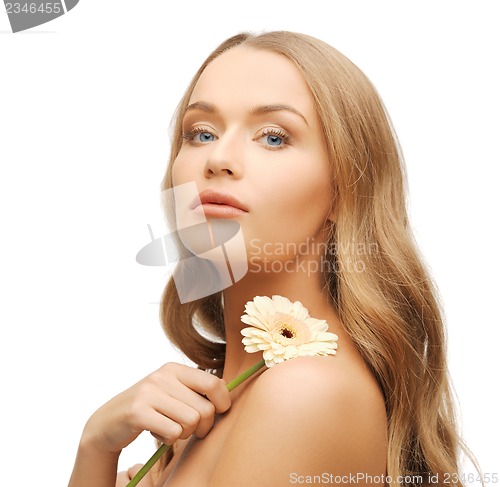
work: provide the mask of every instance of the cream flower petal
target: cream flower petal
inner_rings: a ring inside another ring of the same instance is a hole
[[[288,299],[278,295],[273,295],[272,300],[275,312],[279,312],[283,313],[290,314],[292,310],[292,304]]]
[[[293,303],[285,297],[275,295],[271,298],[275,306],[275,311],[287,314],[299,320],[304,320],[308,315],[308,311],[298,300]]]
[[[274,359],[276,355],[272,350],[267,350],[263,352],[263,357],[266,361],[270,361],[274,360]]]
[[[284,348],[282,344],[271,341],[270,343],[271,349],[274,353],[278,354],[282,353],[282,352]]]
[[[249,318],[247,317],[244,322],[243,320],[242,320],[244,323],[249,325],[253,327],[256,327],[262,330],[267,330],[267,327],[265,323],[261,322],[255,318],[251,317]]]
[[[273,305],[272,301],[269,297],[265,296],[258,296],[254,298],[253,302],[257,312],[265,319],[269,319],[269,315],[273,310]]]
[[[244,337],[242,341],[245,346],[245,352],[252,353],[262,351],[271,348],[270,344],[271,340],[270,334],[262,330],[255,328],[251,327],[249,328],[244,328],[241,332]]]
[[[329,341],[334,340],[332,341],[338,340],[338,336],[333,333],[329,332],[318,332],[316,335],[316,339],[320,341]]]
[[[295,301],[292,308],[291,313],[295,317],[300,320],[305,320],[309,315],[308,309],[303,306],[299,301]]]
[[[252,316],[245,314],[246,315],[242,315],[240,318],[243,323],[251,325],[255,321],[257,321]]]
[[[322,332],[326,331],[328,328],[328,326],[325,320],[318,320],[313,318],[307,317],[304,321],[307,325],[311,331]]]
[[[292,358],[298,355],[299,351],[299,349],[293,345],[291,346],[286,347],[284,355],[284,358],[287,359]]]
[[[241,334],[246,337],[254,336],[261,337],[266,338],[264,339],[269,339],[269,334],[267,331],[263,330],[253,327],[248,327],[241,330]]]
[[[300,353],[312,355],[337,354],[336,353],[337,346],[332,344],[327,343],[325,344],[308,344],[298,347]]]
[[[268,319],[267,315],[262,315],[251,301],[245,307],[246,314],[241,317],[241,320],[245,323],[253,326],[257,326],[260,328],[265,329],[265,323],[267,323]]]

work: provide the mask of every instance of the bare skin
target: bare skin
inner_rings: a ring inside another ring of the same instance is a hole
[[[115,486],[117,463],[120,451],[129,444],[143,431],[151,431],[164,443],[171,444],[180,438],[188,438],[193,434],[203,438],[212,428],[215,414],[225,412],[230,406],[231,401],[225,383],[220,379],[205,372],[180,364],[170,363],[165,365],[111,400],[95,412],[86,424],[81,440],[73,473],[69,485],[102,487]]]
[[[226,356],[222,380],[201,371],[177,364],[168,364],[107,403],[91,417],[84,430],[70,486],[123,487],[138,468],[116,475],[119,452],[146,429],[169,445],[179,439],[178,448],[167,470],[151,475],[142,486],[157,487],[289,486],[293,475],[349,474],[359,472],[372,475],[384,475],[387,448],[385,407],[381,391],[345,331],[335,310],[330,303],[315,264],[321,264],[319,253],[308,252],[298,257],[292,250],[285,254],[276,252],[281,244],[299,245],[312,239],[317,243],[324,242],[327,228],[336,217],[330,209],[328,160],[311,94],[299,72],[289,60],[272,52],[237,47],[221,55],[208,66],[193,91],[190,102],[193,106],[183,118],[183,129],[188,135],[174,164],[174,185],[195,181],[200,191],[210,189],[229,191],[247,206],[248,212],[236,218],[242,227],[251,268],[244,278],[224,291],[226,342]],[[229,394],[224,384],[261,359],[258,355],[245,353],[241,338],[241,317],[245,303],[258,295],[269,296],[274,294],[301,301],[313,317],[327,320],[330,330],[339,336],[337,355],[328,357],[299,357],[262,372]],[[294,263],[293,271],[271,272],[264,269],[265,262]],[[253,242],[266,243],[269,253],[256,254]],[[254,110],[273,105],[273,110]],[[294,108],[276,109],[277,105]]]

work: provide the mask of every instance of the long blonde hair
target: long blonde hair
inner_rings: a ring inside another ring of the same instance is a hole
[[[172,188],[172,164],[181,148],[181,121],[196,83],[208,64],[227,50],[237,46],[268,50],[286,56],[298,69],[310,88],[326,142],[331,170],[332,209],[336,210],[336,221],[331,227],[328,244],[330,265],[324,276],[332,301],[346,330],[378,381],[384,394],[388,423],[388,455],[387,474],[394,480],[400,475],[422,475],[419,485],[427,485],[430,475],[457,479],[460,449],[470,454],[458,435],[447,368],[442,306],[438,299],[438,293],[418,251],[409,225],[405,197],[407,184],[403,156],[389,117],[375,88],[361,70],[333,47],[312,37],[291,32],[279,31],[256,35],[242,33],[228,39],[212,52],[193,78],[177,109],[169,166],[161,186],[162,190]],[[202,368],[221,370],[224,364],[224,325],[221,292],[181,306],[172,278],[164,289],[160,311],[160,317],[167,336],[188,357]],[[220,339],[211,341],[199,333],[199,325]],[[353,271],[354,265],[363,271]]]

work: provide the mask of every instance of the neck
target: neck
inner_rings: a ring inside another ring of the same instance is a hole
[[[309,269],[318,267],[306,265],[312,260],[308,259],[303,266],[298,265],[301,261],[294,262],[293,272],[262,272],[252,272],[252,269],[239,281],[228,288],[224,291],[224,317],[226,336],[226,352],[223,379],[229,381],[262,359],[262,353],[245,353],[240,330],[247,326],[239,320],[244,313],[245,304],[256,296],[265,296],[280,295],[286,297],[292,302],[298,300],[308,309],[311,316],[320,319],[325,319],[329,325],[329,330],[336,333],[340,325],[340,320],[328,298],[328,292],[321,281],[321,276],[319,272],[310,272]]]

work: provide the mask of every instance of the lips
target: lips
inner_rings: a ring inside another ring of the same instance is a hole
[[[191,209],[195,210],[199,210],[203,209],[205,216],[209,217],[228,218],[240,215],[248,212],[248,208],[230,193],[224,191],[208,190],[204,190],[199,194],[199,198],[195,198],[191,205]]]

